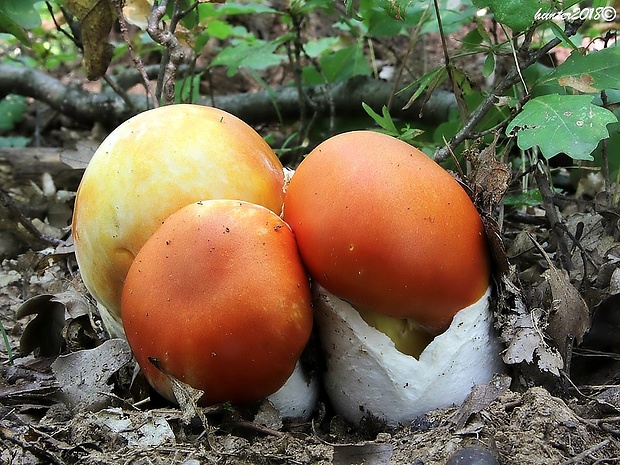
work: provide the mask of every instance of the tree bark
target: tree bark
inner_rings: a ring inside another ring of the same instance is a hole
[[[135,114],[147,109],[147,97],[130,93],[128,101],[111,92],[89,92],[78,84],[65,84],[43,72],[31,68],[0,63],[0,96],[12,93],[30,97],[45,103],[57,111],[84,124],[101,123],[111,129]],[[339,116],[366,115],[360,103],[365,102],[379,113],[388,100],[392,90],[392,83],[368,78],[355,78],[347,81],[329,85],[304,87],[304,97],[318,114]],[[234,114],[251,125],[276,121],[280,118],[290,121],[299,117],[300,97],[296,87],[279,87],[268,91],[217,96],[212,98],[205,97],[198,103],[217,107]],[[457,107],[453,93],[445,91],[435,91],[421,108],[422,98],[406,110],[402,110],[411,94],[406,92],[397,94],[393,100],[392,116],[411,121],[422,119],[429,124],[436,124],[448,120],[450,112]]]

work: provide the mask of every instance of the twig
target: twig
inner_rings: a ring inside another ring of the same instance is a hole
[[[50,452],[46,450],[46,448],[33,441],[25,441],[14,432],[7,428],[0,426],[0,437],[1,437],[15,444],[21,448],[30,452],[34,455],[46,461],[46,463],[62,465],[64,462]]]
[[[581,462],[585,459],[589,457],[594,453],[607,446],[608,446],[611,441],[608,439],[606,439],[570,459],[562,463],[562,465],[567,465],[576,464]]]
[[[470,112],[466,102],[461,88],[455,76],[455,69],[452,64],[449,54],[442,22],[438,0],[433,0],[441,41],[444,58],[444,65],[448,75],[448,77],[452,85],[452,89],[454,93],[462,122],[466,122],[469,117]]]
[[[303,48],[303,43],[301,35],[301,26],[304,18],[295,12],[290,10],[289,15],[293,29],[294,35],[294,40],[287,42],[287,52],[292,66],[294,83],[298,93],[299,97],[300,112],[299,125],[300,129],[298,139],[298,145],[302,145],[305,138],[308,132],[311,128],[307,123],[307,112],[308,102],[303,90],[302,66],[301,61],[301,56]],[[307,128],[306,132],[301,128]]]
[[[558,249],[563,268],[567,271],[573,270],[573,265],[567,241],[566,240],[563,227],[553,200],[554,195],[545,174],[542,169],[541,164],[539,164],[539,169],[534,170],[534,176],[540,191],[547,218],[550,224],[551,230],[555,233],[556,241],[556,245]]]
[[[391,110],[395,94],[396,94],[399,89],[403,74],[410,56],[414,49],[420,35],[420,32],[425,23],[430,10],[428,7],[423,12],[421,17],[416,27],[412,29],[409,35],[409,40],[408,47],[404,55],[400,60],[400,64],[394,80],[391,93],[386,107]],[[395,58],[399,59],[398,55],[394,52]]]
[[[158,101],[153,90],[143,62],[140,56],[136,54],[130,39],[126,19],[123,13],[122,5],[124,2],[120,0],[114,0],[114,4],[116,8],[119,21],[120,32],[126,45],[127,45],[129,54],[136,68],[140,74],[145,89],[154,109],[158,107]],[[130,102],[127,104],[132,106]]]
[[[163,26],[162,20],[166,13],[168,0],[163,0],[160,2],[155,2],[148,19],[147,32],[152,39],[164,48],[164,55],[161,64],[162,68],[157,84],[156,95],[158,99],[163,97],[165,103],[169,104],[174,102],[174,87],[177,67],[181,65],[185,59],[185,50],[177,38],[174,33],[177,24],[179,20],[193,10],[197,4],[197,2],[185,11],[179,11],[179,2],[174,0],[174,12],[168,29]]]
[[[508,89],[515,84],[520,81],[520,76],[521,70],[526,68],[537,62],[551,50],[563,41],[559,38],[554,38],[540,48],[527,54],[524,58],[515,64],[485,99],[471,114],[468,121],[458,133],[450,139],[449,144],[451,150],[455,148],[471,136],[475,128],[482,120],[494,105],[499,97],[503,96]],[[434,155],[434,159],[438,162],[444,162],[450,154],[446,146],[437,149]],[[574,35],[581,23],[568,23],[566,29],[566,36]],[[525,51],[528,43],[527,39],[520,50]]]
[[[45,234],[38,230],[31,220],[24,215],[15,204],[15,203],[11,197],[7,192],[0,188],[0,203],[9,210],[10,213],[14,215],[19,223],[34,237],[56,247],[64,243],[62,240]]]

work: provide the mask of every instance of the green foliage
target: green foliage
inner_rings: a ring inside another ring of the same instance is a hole
[[[13,130],[15,125],[22,121],[25,113],[28,107],[27,99],[18,95],[11,94],[0,101],[0,134]]]
[[[504,130],[506,145],[514,135],[517,149],[526,150],[537,147],[545,159],[562,152],[576,160],[598,160],[602,140],[620,138],[620,127],[615,116],[605,107],[617,103],[620,87],[620,47],[611,47],[585,53],[579,48],[585,35],[599,36],[601,20],[587,20],[576,37],[567,33],[557,15],[581,7],[576,1],[532,0],[463,0],[453,7],[454,2],[437,0],[440,18],[436,17],[434,3],[417,0],[345,0],[340,3],[329,0],[291,0],[281,7],[265,0],[248,1],[240,0],[217,3],[182,0],[177,4],[171,0],[164,20],[168,26],[179,9],[189,12],[179,20],[185,29],[174,33],[199,56],[208,56],[207,65],[190,74],[177,73],[174,102],[196,102],[200,97],[201,81],[216,68],[223,68],[229,77],[243,73],[244,79],[253,79],[257,87],[275,92],[266,76],[278,67],[287,77],[282,84],[299,86],[318,85],[328,86],[361,76],[377,78],[382,64],[375,57],[375,46],[399,65],[399,60],[408,60],[398,87],[408,101],[406,107],[426,101],[430,93],[440,88],[454,90],[458,105],[448,121],[427,129],[422,137],[414,122],[395,119],[385,107],[380,114],[364,103],[367,116],[358,126],[378,125],[382,131],[418,145],[429,144],[427,151],[444,144],[462,130],[476,110],[491,96],[494,102],[471,131],[475,135]],[[75,58],[80,51],[62,34],[42,31],[39,17],[48,13],[43,4],[34,0],[0,0],[0,30],[11,34],[24,44],[30,44],[29,53],[11,56],[25,64],[53,69]],[[109,41],[109,32],[115,16],[112,0],[56,0],[70,9],[80,21],[83,33],[85,67],[90,77],[100,77],[112,62],[127,61],[127,44]],[[494,97],[491,82],[498,82],[513,65],[515,56],[526,57],[555,36],[575,51],[555,70],[538,62],[519,69],[519,79]],[[411,72],[406,66],[424,61],[419,45],[431,34],[427,42],[443,47],[438,37],[459,29],[468,31],[450,51],[449,61]],[[136,53],[144,55],[163,50],[144,31],[130,37]],[[303,147],[312,129],[302,129],[302,123],[285,137],[287,150]],[[486,86],[471,82],[459,60],[468,57],[479,64],[478,74],[489,81]],[[319,14],[327,32],[316,36],[306,32],[306,18]],[[268,39],[255,25],[262,22],[272,24],[275,17],[282,30]],[[500,25],[495,28],[477,14],[479,9],[485,9]],[[531,37],[532,42],[520,51],[522,37]],[[406,44],[414,44],[412,55],[406,58]],[[386,54],[385,43],[399,43]],[[604,1],[596,0],[591,7],[606,6]],[[452,150],[458,155],[465,144],[461,143]]]
[[[375,122],[383,129],[378,131],[387,134],[412,144],[415,138],[424,132],[423,130],[411,128],[408,124],[400,130],[397,127],[389,112],[388,108],[385,106],[382,107],[382,115],[380,115],[373,110],[369,105],[363,102],[362,105],[364,109]]]
[[[538,84],[542,85],[550,83],[556,83],[561,86],[567,86],[584,93],[594,93],[609,89],[620,89],[620,47],[610,47],[596,52],[584,55],[578,50],[573,51],[566,61],[549,74],[541,79]]]
[[[508,133],[517,127],[517,141],[520,148],[526,150],[538,145],[545,158],[549,159],[560,153],[564,153],[576,160],[593,160],[591,153],[603,138],[610,137],[606,126],[611,123],[618,122],[616,116],[608,110],[592,104],[592,95],[562,95],[552,94],[538,97],[526,103],[520,113],[511,121],[506,130]]]
[[[473,0],[474,5],[479,8],[489,8],[498,22],[510,28],[516,32],[521,32],[527,29],[535,22],[537,13],[545,13],[549,11],[553,2],[548,0]]]
[[[202,73],[198,73],[179,80],[175,83],[175,103],[194,103],[198,101],[200,97],[199,87],[202,76]]]
[[[42,23],[39,15],[34,6],[39,0],[0,0],[0,32],[11,34],[21,42],[26,45],[32,45],[29,36],[28,38],[27,30],[37,27]]]
[[[226,67],[228,76],[232,76],[238,73],[241,68],[257,70],[262,70],[272,66],[278,65],[286,59],[286,55],[277,53],[276,52],[280,44],[275,41],[265,41],[254,38],[250,39],[246,39],[232,42],[230,46],[224,49],[212,60],[211,65],[216,66],[222,66]]]
[[[515,193],[511,193],[507,194],[504,198],[504,204],[508,206],[535,206],[539,205],[542,201],[542,195],[538,189],[531,189],[524,192]]]
[[[28,106],[28,102],[26,98],[14,94],[10,94],[0,101],[0,135],[13,130],[23,119]],[[17,136],[4,137],[0,136],[0,148],[17,147],[24,147],[29,143],[30,139],[25,137]]]

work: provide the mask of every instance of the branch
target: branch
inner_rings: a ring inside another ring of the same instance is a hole
[[[22,213],[14,202],[9,193],[0,188],[0,204],[8,210],[26,230],[30,234],[37,239],[47,243],[50,245],[57,246],[63,244],[62,240],[45,234],[37,229],[37,227],[33,224],[31,220]]]
[[[493,90],[477,108],[471,114],[468,121],[458,133],[450,139],[447,146],[441,147],[435,152],[434,159],[438,162],[444,162],[450,155],[450,150],[454,150],[459,145],[471,136],[475,128],[482,120],[498,100],[499,97],[503,96],[508,89],[515,84],[520,81],[520,68],[524,69],[538,61],[552,49],[561,43],[561,39],[554,38],[544,46],[531,53],[523,60],[519,63],[514,65],[502,80],[497,84]]]
[[[503,96],[508,89],[521,80],[521,70],[525,69],[538,61],[563,41],[559,38],[554,38],[540,48],[530,52],[519,62],[514,64],[507,74],[495,87],[492,91],[470,116],[469,120],[459,132],[451,138],[447,146],[438,148],[435,153],[434,158],[437,162],[443,162],[450,156],[450,152],[473,134],[475,128],[497,101],[499,97]],[[577,22],[573,23],[567,23],[565,33],[569,37],[576,33],[582,22]],[[526,36],[526,40],[522,49],[526,51],[529,40]]]
[[[14,93],[40,100],[59,112],[84,124],[102,123],[110,129],[137,113],[146,110],[148,106],[148,98],[143,95],[129,95],[134,107],[130,109],[122,98],[112,92],[89,92],[76,83],[67,85],[40,71],[26,67],[0,63],[0,95]],[[333,105],[337,116],[367,116],[360,103],[365,102],[378,112],[387,103],[392,93],[392,83],[368,78],[355,78],[328,86],[311,86],[303,88],[304,98],[310,99],[319,114],[328,115]],[[298,119],[300,110],[298,89],[284,86],[265,91],[204,98],[198,104],[215,106],[238,116],[249,124],[262,124],[283,119]],[[450,113],[457,106],[453,94],[445,91],[435,91],[422,107],[418,103],[405,110],[400,110],[409,101],[406,93],[397,94],[393,101],[394,109],[391,113],[393,117],[411,121],[419,120],[420,112],[424,121],[433,124],[447,121]]]

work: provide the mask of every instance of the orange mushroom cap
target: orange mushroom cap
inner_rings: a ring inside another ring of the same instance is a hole
[[[354,131],[335,136],[318,145],[302,162],[292,177],[285,196],[284,217],[295,233],[302,258],[313,279],[337,296],[348,301],[361,310],[381,313],[398,318],[410,318],[431,333],[436,334],[447,328],[456,312],[480,299],[489,285],[490,266],[485,235],[481,218],[466,192],[450,174],[419,150],[402,141],[384,134],[368,131]]]
[[[122,295],[122,319],[128,341],[140,366],[153,387],[165,397],[174,400],[169,380],[161,371],[205,392],[199,403],[206,405],[228,401],[239,403],[255,401],[276,392],[288,379],[309,338],[313,319],[308,277],[301,261],[292,232],[286,223],[266,208],[246,202],[229,200],[209,200],[188,205],[170,216],[143,246],[129,269]],[[159,370],[151,361],[157,359]]]

